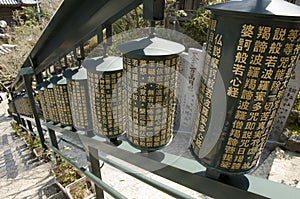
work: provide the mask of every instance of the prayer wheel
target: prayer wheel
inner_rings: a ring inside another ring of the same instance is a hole
[[[125,128],[128,139],[131,144],[142,151],[150,151],[159,149],[168,144],[172,137],[174,122],[176,99],[176,85],[177,75],[176,71],[178,66],[179,54],[184,50],[184,46],[178,43],[156,37],[153,34],[148,37],[135,40],[124,43],[118,46],[119,50],[123,53],[123,63],[124,71],[122,79],[124,101],[123,99],[124,117],[126,120]]]
[[[244,0],[242,1],[232,1],[206,7],[212,12],[209,26],[204,68],[200,86],[200,93],[198,97],[198,112],[195,121],[192,145],[191,149],[197,160],[208,168],[226,174],[242,174],[251,171],[257,164],[270,132],[272,125],[293,70],[299,57],[300,25],[300,7],[285,1],[275,0]]]
[[[85,60],[83,65],[87,70],[89,92],[93,125],[93,129],[94,133],[98,135],[103,136],[110,138],[115,138],[120,135],[124,132],[123,127],[122,127],[124,123],[123,119],[122,98],[122,91],[121,86],[117,86],[118,80],[121,78],[123,71],[122,59],[119,57],[96,57],[94,58]]]
[[[67,80],[67,86],[70,104],[72,116],[73,124],[74,128],[78,130],[84,131],[88,131],[92,130],[92,122],[89,97],[87,79],[87,70],[84,68],[71,68],[64,71],[63,75]]]
[[[56,102],[57,107],[59,115],[61,125],[66,126],[71,126],[73,125],[70,104],[67,87],[67,83],[66,78],[65,79],[62,75],[58,75],[53,77],[49,80],[53,83],[53,86]]]

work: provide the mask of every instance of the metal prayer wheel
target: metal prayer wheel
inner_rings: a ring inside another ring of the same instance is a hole
[[[37,89],[39,97],[42,110],[44,119],[47,121],[51,120],[50,119],[50,113],[48,109],[48,104],[45,96],[45,92],[46,88],[50,83],[49,81],[45,81],[37,85],[36,89]]]
[[[105,136],[109,138],[115,138],[123,133],[123,124],[124,124],[122,111],[122,91],[121,86],[117,86],[118,80],[121,78],[123,71],[122,59],[119,57],[95,57],[84,61],[83,65],[87,70],[89,92],[93,125],[93,129],[94,133],[100,135]]]
[[[13,103],[15,102],[11,101],[8,103],[9,109],[9,113],[16,113],[16,111],[15,107]]]
[[[22,94],[18,96],[14,99],[14,100],[17,112],[22,115],[29,116],[33,115],[32,114],[32,111],[29,101],[28,95],[26,94]]]
[[[56,97],[54,91],[52,82],[45,87],[44,95],[45,97],[45,102],[47,105],[47,109],[49,112],[49,119],[54,123],[59,123],[60,121],[58,110],[55,97]]]
[[[118,46],[119,50],[123,53],[123,63],[124,71],[122,81],[124,95],[123,106],[124,118],[126,118],[125,130],[129,141],[134,147],[147,151],[155,150],[161,148],[169,143],[172,137],[174,122],[176,98],[176,84],[177,76],[176,72],[179,58],[178,54],[184,50],[184,46],[174,42],[152,36],[139,39],[122,44]]]
[[[26,94],[24,94],[20,100],[21,100],[22,108],[23,113],[21,114],[28,116],[32,116],[33,114],[32,109],[30,104],[28,95]]]
[[[22,95],[17,95],[19,96],[16,96],[13,100],[15,104],[16,110],[19,114],[23,114],[23,109],[22,111],[23,108],[21,102]]]
[[[257,164],[270,132],[272,125],[292,72],[299,57],[300,25],[300,7],[285,1],[245,0],[243,1],[235,1],[214,5],[208,7],[212,12],[208,33],[204,68],[200,88],[200,93],[198,97],[198,103],[199,111],[196,117],[193,134],[192,151],[198,161],[209,169],[222,173],[233,174],[241,174],[251,171]]]
[[[71,110],[72,115],[73,125],[77,130],[88,131],[92,129],[92,120],[90,112],[90,103],[88,90],[87,79],[87,72],[85,68],[71,68],[64,71],[63,75],[67,80],[67,86],[70,104]]]
[[[67,83],[66,78],[65,78],[61,75],[56,75],[50,79],[50,82],[52,82],[55,96],[56,103],[59,115],[60,121],[60,123],[64,126],[72,126],[73,122],[72,121],[72,116],[71,111],[70,104],[67,87]]]

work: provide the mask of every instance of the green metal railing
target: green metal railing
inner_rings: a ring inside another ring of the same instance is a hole
[[[85,168],[80,165],[73,160],[69,157],[53,146],[48,142],[46,142],[46,145],[55,152],[55,153],[60,155],[60,157],[61,157],[68,162],[73,166],[79,171],[93,181],[97,186],[101,188],[113,197],[122,199],[126,199],[126,197],[121,194],[117,191],[112,188],[103,181],[96,176]]]

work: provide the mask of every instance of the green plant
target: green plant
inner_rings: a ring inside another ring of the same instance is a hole
[[[28,144],[28,148],[32,150],[35,148],[42,146],[41,145],[40,140],[38,138],[34,137],[30,139]],[[29,136],[31,137],[30,134]]]
[[[73,182],[81,177],[76,169],[70,164],[66,161],[65,160],[61,160],[57,167],[56,167],[52,170],[54,175],[59,183],[61,183],[64,187],[69,184]]]
[[[300,113],[300,92],[299,92],[296,100],[294,104],[293,109],[299,111]]]
[[[113,24],[113,34],[117,34],[121,32],[126,31],[130,29],[145,27],[147,24],[147,23],[143,18],[143,9],[142,5],[141,5],[136,8],[132,10],[132,11],[125,15],[114,23]]]
[[[80,199],[85,198],[92,195],[90,194],[93,194],[93,188],[91,182],[85,178],[83,178],[75,182],[73,183],[75,184],[70,185],[69,190],[70,188],[70,193],[73,199]]]
[[[7,27],[6,31],[5,33],[11,36],[4,42],[15,46],[13,53],[10,53],[0,56],[0,68],[1,66],[0,77],[6,78],[7,80],[14,79],[17,75],[19,70],[22,65],[41,34],[43,29],[49,21],[51,17],[51,12],[48,0],[40,0],[41,15],[42,23],[39,23],[37,15],[37,9],[34,7],[24,7],[20,10],[15,10],[13,14],[13,18],[16,25],[12,27]],[[62,0],[59,0],[52,3],[54,10],[56,10],[60,4]]]
[[[22,126],[18,126],[20,125],[15,122],[11,122],[11,126],[15,133],[19,136],[20,136],[23,130],[21,127]]]
[[[287,124],[286,127],[291,133],[291,134],[295,136],[299,136],[300,134],[300,126],[292,124]]]
[[[182,30],[184,34],[186,34],[193,39],[198,42],[202,45],[206,40],[207,36],[207,32],[209,24],[210,11],[203,9],[205,8],[200,8],[192,15],[191,19],[186,22],[183,23],[183,25]]]

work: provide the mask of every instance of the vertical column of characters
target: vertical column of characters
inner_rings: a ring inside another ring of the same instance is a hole
[[[247,145],[249,141],[247,138],[251,137],[251,132],[247,131],[242,133],[243,128],[247,115],[247,111],[249,107],[250,103],[253,98],[253,93],[255,89],[256,85],[256,80],[246,80],[251,82],[251,86],[243,88],[243,86],[245,79],[245,75],[248,62],[248,57],[252,42],[253,42],[254,26],[250,24],[244,24],[241,29],[240,37],[236,49],[236,53],[234,57],[234,63],[232,67],[232,78],[229,82],[229,85],[227,89],[227,96],[236,99],[240,98],[240,102],[238,106],[234,117],[232,123],[232,128],[229,129],[229,134],[228,138],[220,164],[220,167],[226,169],[238,169],[242,166],[243,158],[242,154],[245,152],[245,145]],[[260,69],[258,67],[257,73]],[[255,74],[256,77],[259,74]]]
[[[97,117],[101,115],[101,110],[99,105],[99,89],[96,88],[99,86],[99,81],[97,77],[97,74],[95,74],[91,72],[87,72],[88,82],[89,94],[90,98],[91,110],[93,129],[94,133],[96,133],[96,134],[100,133],[99,124],[97,120],[99,118]]]
[[[222,39],[222,34],[216,33],[217,20],[212,18],[210,21],[210,24],[208,32],[208,40],[204,64],[202,77],[200,81],[200,88],[198,98],[198,112],[195,118],[195,127],[193,130],[193,137],[192,146],[195,153],[198,153],[202,144],[206,132],[208,127],[207,125],[209,122],[209,110],[211,106],[211,102],[212,94],[216,77],[218,72],[218,68],[220,60],[222,49],[223,44]]]

